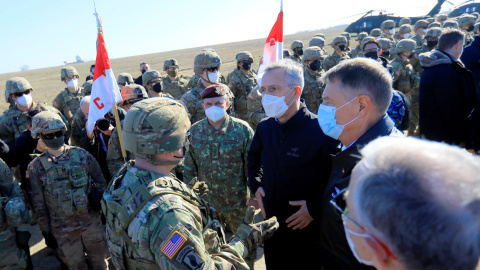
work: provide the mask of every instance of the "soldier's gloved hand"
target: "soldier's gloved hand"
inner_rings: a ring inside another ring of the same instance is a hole
[[[264,241],[272,236],[275,231],[279,228],[279,224],[277,221],[276,216],[262,222],[257,223],[253,223],[254,213],[255,210],[254,207],[249,207],[245,218],[243,222],[239,227],[236,232],[235,237],[239,239],[245,246],[249,252],[253,251],[258,247],[262,245]]]
[[[201,198],[205,199],[209,191],[208,186],[204,181],[199,181],[194,184],[192,188],[194,192],[198,194]]]

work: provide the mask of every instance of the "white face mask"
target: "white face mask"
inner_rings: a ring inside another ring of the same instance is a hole
[[[278,118],[284,115],[284,114],[290,106],[294,102],[294,98],[292,101],[288,106],[285,101],[285,97],[291,93],[295,88],[294,87],[291,91],[284,96],[279,97],[267,94],[264,94],[262,98],[262,104],[264,108],[265,112],[268,117]]]
[[[354,243],[350,237],[349,234],[352,234],[360,237],[371,238],[371,236],[367,234],[362,233],[358,233],[348,229],[344,226],[346,238],[350,248],[354,256],[360,263],[368,265],[373,265],[373,260],[365,260],[360,257],[355,248],[355,244]],[[371,239],[375,241],[373,238]]]
[[[67,85],[68,87],[72,88],[76,88],[78,85],[78,79],[74,78],[75,79],[70,80]]]
[[[216,122],[224,118],[226,113],[224,109],[216,106],[212,106],[205,110],[205,113],[208,118],[209,119],[214,122]]]
[[[404,36],[404,38],[408,39],[410,37],[410,33],[405,33]]]
[[[212,83],[218,83],[219,75],[219,73],[218,72],[214,72],[212,73],[208,73],[208,80]]]
[[[390,36],[391,35],[395,34],[395,29],[393,28],[391,29],[389,29]]]
[[[17,104],[19,104],[19,105],[28,107],[29,106],[32,104],[32,97],[29,93],[29,95],[25,95],[25,94],[20,97],[16,99]]]

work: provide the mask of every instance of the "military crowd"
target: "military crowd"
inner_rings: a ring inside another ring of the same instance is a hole
[[[456,145],[476,154],[480,149],[480,103],[476,100],[480,76],[480,42],[478,13],[450,19],[443,15],[410,24],[408,17],[398,23],[388,19],[369,33],[345,33],[333,38],[331,56],[325,50],[326,35],[316,34],[305,49],[302,41],[296,40],[283,53],[285,59],[268,66],[258,86],[253,55],[247,51],[240,51],[235,57],[236,67],[226,76],[220,72],[222,61],[214,49],[205,49],[197,54],[193,62],[194,76],[188,80],[179,75],[179,62],[172,58],[165,60],[161,70],[155,70],[146,62],[139,63],[141,75],[136,78],[127,73],[120,73],[117,79],[122,101],[102,118],[95,122],[93,130],[87,129],[95,65],[82,85],[76,68],[64,66],[59,73],[65,87],[52,102],[52,106],[34,101],[34,87],[24,77],[13,77],[6,82],[5,100],[10,106],[0,118],[1,209],[0,214],[0,269],[33,269],[28,242],[30,238],[29,227],[37,224],[51,253],[57,257],[65,269],[253,269],[258,247],[264,246],[267,269],[369,269],[371,264],[380,269],[396,269],[361,258],[367,253],[363,248],[360,254],[352,238],[367,234],[375,256],[383,252],[390,258],[399,257],[401,263],[412,260],[402,249],[381,237],[387,246],[359,226],[354,231],[345,219],[354,215],[344,207],[355,203],[346,195],[351,173],[357,184],[365,180],[351,171],[367,174],[370,169],[361,158],[362,154],[380,155],[374,146],[361,149],[379,136],[401,137],[405,134]],[[417,139],[398,141],[392,145],[417,145],[429,149],[427,143]],[[260,209],[264,221],[254,222],[255,209]],[[420,264],[416,269],[441,269]],[[477,183],[472,200],[479,200]],[[476,51],[462,55],[463,47]],[[480,254],[478,244],[472,256]],[[478,52],[475,60],[470,59],[474,52]]]

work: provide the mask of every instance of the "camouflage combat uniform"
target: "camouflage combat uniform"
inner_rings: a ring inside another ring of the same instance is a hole
[[[188,183],[195,177],[200,181],[206,182],[209,187],[209,192],[207,195],[208,200],[213,207],[219,211],[221,217],[225,222],[230,231],[235,232],[246,214],[248,197],[246,162],[247,154],[253,134],[253,130],[249,127],[247,123],[239,119],[231,117],[227,115],[224,122],[220,128],[216,131],[209,123],[207,118],[195,124],[190,128],[191,138],[191,146],[185,160],[185,182]]]
[[[358,45],[351,51],[352,57],[351,56],[352,59],[358,57],[359,54],[362,53],[363,53],[363,51],[360,46],[361,45]]]
[[[425,44],[423,44],[423,45],[415,50],[413,58],[409,59],[410,64],[411,64],[418,76],[419,77],[420,77],[423,71],[423,68],[420,63],[419,59],[419,55],[422,53],[428,52],[432,50]]]
[[[83,97],[82,93],[83,89],[81,87],[77,93],[72,93],[66,88],[56,96],[52,104],[57,109],[63,114],[69,123],[71,123],[75,113],[77,112],[80,107],[80,101]]]
[[[256,75],[252,72],[246,74],[241,71],[239,71],[232,77],[228,86],[234,95],[235,99],[235,112],[239,118],[245,121],[248,121],[247,98],[247,96],[250,92],[257,84],[257,79]]]
[[[178,100],[186,93],[187,89],[187,81],[181,77],[178,77],[177,80],[173,81],[167,76],[162,77],[164,89],[161,90],[166,93],[171,95],[174,99]]]
[[[73,145],[80,146],[82,145],[82,129],[85,128],[86,122],[87,122],[87,118],[83,112],[80,107],[75,114],[72,120],[71,125],[71,137],[73,144]]]
[[[340,56],[335,52],[333,52],[333,54],[329,56],[325,59],[323,63],[323,67],[324,71],[327,71],[338,64],[342,61],[349,59],[350,59],[346,53],[342,53],[342,55]]]
[[[247,101],[248,117],[249,121],[248,121],[253,130],[256,130],[256,128],[259,122],[263,119],[267,117],[264,110],[262,103],[262,95],[259,91],[259,87],[258,85],[252,89],[247,97]]]
[[[239,68],[238,67],[236,68],[231,72],[227,75],[226,82],[226,84],[230,84],[231,80],[233,76],[237,75],[237,73],[241,72]]]
[[[26,217],[26,208],[24,195],[18,183],[14,178],[12,173],[8,166],[4,161],[0,159],[0,233],[0,269],[25,269],[27,265],[27,258],[25,252],[17,246],[15,234],[16,234],[15,227],[23,224]]]
[[[121,150],[121,146],[117,127],[112,132],[110,138],[106,159],[108,168],[111,176],[113,177],[116,173],[118,171],[122,168],[125,163]],[[134,155],[130,152],[126,150],[126,156],[127,154],[126,161],[134,159]],[[123,120],[121,124],[123,126]]]
[[[187,85],[187,90],[189,90],[193,88],[197,85],[199,80],[200,80],[200,76],[196,74],[194,74],[190,79]]]
[[[88,269],[85,254],[86,252],[91,269],[105,269],[105,237],[99,213],[91,209],[91,202],[88,197],[93,181],[98,188],[106,189],[106,182],[97,161],[85,149],[65,145],[64,153],[58,158],[51,157],[47,151],[32,161],[28,167],[31,185],[30,195],[34,209],[38,215],[37,221],[40,229],[45,232],[52,232],[57,241],[62,254],[63,260],[71,269]]]
[[[419,47],[420,47],[427,41],[419,35],[417,34],[416,34],[412,37],[410,38],[416,42],[416,46]]]
[[[325,84],[321,81],[321,77],[326,73],[323,70],[313,71],[310,68],[306,67],[304,69],[304,76],[305,84],[302,93],[301,98],[303,98],[307,107],[312,113],[317,114],[318,109],[323,100],[322,98],[323,92],[325,88]]]
[[[299,63],[302,63],[302,57],[298,55],[294,54],[290,59]]]

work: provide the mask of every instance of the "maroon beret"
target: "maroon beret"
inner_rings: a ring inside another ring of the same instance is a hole
[[[213,98],[217,97],[224,96],[227,92],[228,87],[226,85],[222,84],[212,84],[204,89],[201,95],[201,99],[209,98]]]

